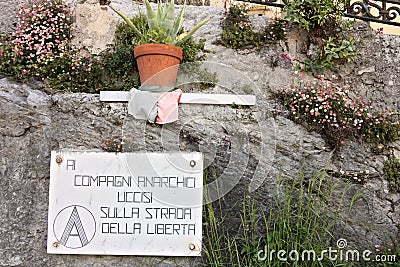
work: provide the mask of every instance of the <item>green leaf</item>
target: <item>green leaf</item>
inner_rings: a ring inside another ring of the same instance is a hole
[[[157,19],[157,15],[152,8],[148,0],[144,0],[146,8],[147,15],[148,25],[151,30],[157,30],[159,27]]]
[[[206,19],[199,23],[188,32],[186,33],[184,33],[178,36],[176,41],[175,44],[176,45],[177,45],[184,42],[189,38],[202,26],[210,20],[208,19]]]
[[[161,21],[162,20],[162,16],[161,18],[163,11],[162,12],[163,7],[161,1],[158,1],[157,10],[157,21]]]
[[[142,34],[132,22],[131,20],[118,10],[110,6],[111,9],[115,12],[126,22],[128,26],[132,28],[135,32],[137,34],[141,37],[142,37]]]
[[[174,16],[175,11],[174,6],[174,0],[171,0],[171,2],[167,2],[165,8],[165,12],[162,23],[160,23],[160,27],[163,29],[167,32],[172,33],[174,25],[174,20],[175,20]]]
[[[182,27],[183,21],[183,17],[186,7],[186,0],[185,0],[182,8],[176,20],[175,21],[172,33],[172,39],[175,39],[176,37],[176,36]]]

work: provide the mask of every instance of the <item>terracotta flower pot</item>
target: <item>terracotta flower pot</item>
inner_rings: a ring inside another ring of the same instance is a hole
[[[134,50],[134,56],[138,66],[141,84],[143,85],[174,86],[176,81],[179,64],[182,58],[182,50],[176,46],[161,44],[143,44],[145,45],[136,46]]]

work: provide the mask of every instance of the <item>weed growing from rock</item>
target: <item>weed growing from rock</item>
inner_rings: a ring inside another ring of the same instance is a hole
[[[374,110],[373,104],[368,104],[361,100],[350,96],[348,86],[342,86],[334,82],[322,78],[308,81],[301,80],[298,84],[291,84],[286,88],[278,92],[277,97],[291,112],[291,118],[298,122],[305,123],[315,130],[326,136],[328,141],[333,147],[338,148],[343,143],[346,138],[353,136],[359,136],[370,142],[385,144],[399,139],[400,133],[400,127],[398,115],[390,111]]]
[[[286,23],[284,20],[276,19],[268,22],[264,29],[259,32],[256,32],[247,14],[247,9],[245,5],[231,5],[222,24],[222,31],[220,39],[218,43],[230,48],[238,49],[256,47],[275,44],[281,40],[286,39],[286,28],[285,30]]]
[[[268,21],[264,29],[259,33],[261,42],[262,43],[270,45],[275,44],[282,40],[286,40],[286,30],[287,22],[284,20],[277,18],[272,20]]]
[[[231,5],[228,11],[225,19],[222,23],[222,29],[221,38],[219,42],[220,43],[227,47],[236,49],[243,48],[249,46],[259,46],[259,41],[258,34],[254,32],[254,29],[246,12],[247,12],[245,5]]]
[[[399,194],[400,192],[400,162],[397,158],[392,155],[385,161],[384,162],[384,170],[383,168],[385,178],[389,183],[389,190],[394,193],[398,192]]]
[[[138,70],[134,59],[133,52],[134,46],[133,42],[138,38],[133,30],[125,23],[119,23],[116,28],[114,40],[112,44],[108,45],[107,49],[101,52],[99,56],[100,59],[96,62],[103,78],[99,83],[101,88],[104,90],[129,90],[133,87],[137,88],[140,84]],[[135,25],[140,25],[144,23],[144,17],[137,16],[131,19]]]
[[[329,179],[325,172],[318,171],[308,178],[301,171],[295,179],[284,179],[279,175],[276,193],[269,199],[268,204],[263,203],[264,209],[254,200],[249,197],[235,207],[240,209],[240,225],[234,229],[229,230],[222,226],[229,220],[228,215],[232,210],[223,209],[220,201],[205,205],[204,218],[204,239],[203,248],[204,254],[203,261],[205,266],[244,266],[248,267],[263,266],[296,266],[300,267],[319,266],[343,266],[339,261],[326,258],[316,261],[291,261],[286,253],[286,261],[277,259],[276,252],[282,250],[286,251],[297,250],[312,250],[319,255],[330,246],[330,242],[335,241],[334,233],[336,224],[340,221],[340,214],[350,213],[353,205],[361,196],[359,192],[353,193],[351,199],[345,199],[346,195],[353,191],[355,186],[347,183],[339,189],[339,182]],[[270,255],[274,251],[276,251],[272,259]],[[338,195],[342,197],[334,198]]]
[[[71,43],[71,34],[73,27],[73,21],[71,13],[68,7],[59,0],[52,1],[48,0],[35,0],[27,2],[21,2],[18,6],[18,10],[17,15],[18,19],[16,31],[10,36],[4,36],[3,41],[0,45],[0,69],[1,73],[13,76],[18,79],[25,80],[33,78],[43,81],[49,89],[58,90],[62,90],[79,91],[88,86],[91,81],[90,75],[92,70],[93,58],[85,51],[78,51]]]
[[[286,13],[285,18],[292,24],[297,24],[300,28],[305,29],[308,33],[308,46],[312,45],[317,46],[319,52],[311,56],[311,58],[297,66],[303,70],[309,72],[320,71],[326,69],[333,69],[337,65],[353,60],[356,54],[355,52],[356,42],[347,32],[353,22],[343,20],[345,8],[351,1],[346,0],[295,0],[286,2],[283,9]]]
[[[342,22],[340,21],[344,15],[345,8],[350,1],[346,0],[300,0],[291,1],[285,2],[285,5],[283,9],[286,13],[285,18],[292,22],[298,23],[299,27],[304,29],[308,31],[315,29],[321,29],[326,32],[329,31],[334,31],[336,26]]]
[[[312,58],[307,60],[301,64],[297,64],[298,68],[304,71],[310,72],[319,71],[326,69],[334,69],[338,65],[353,61],[357,54],[355,49],[356,45],[356,41],[351,38],[330,37],[326,39],[323,39],[319,48],[320,52]]]
[[[40,68],[54,60],[54,56],[67,52],[67,47],[71,36],[72,20],[69,10],[61,1],[35,0],[30,3],[20,3],[18,10],[18,16],[17,29],[12,35],[11,45],[15,56],[11,58],[14,64],[23,66],[21,72],[26,75],[35,73]]]

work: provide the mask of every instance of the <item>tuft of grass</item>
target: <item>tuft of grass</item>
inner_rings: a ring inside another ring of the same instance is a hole
[[[384,165],[383,169],[385,178],[388,182],[390,191],[394,193],[399,192],[400,192],[400,162],[395,156],[391,155],[385,162],[384,160]]]
[[[205,240],[203,245],[204,253],[203,262],[205,266],[271,266],[275,267],[286,266],[310,267],[317,266],[344,266],[343,263],[331,260],[326,257],[321,261],[303,260],[290,260],[286,254],[287,261],[278,260],[277,253],[281,249],[288,253],[292,250],[302,251],[307,250],[314,250],[317,258],[325,250],[336,245],[336,240],[334,234],[335,226],[341,218],[339,214],[351,211],[353,204],[360,198],[360,193],[355,193],[349,202],[346,198],[355,185],[347,184],[340,184],[340,180],[334,181],[329,179],[324,171],[317,171],[309,178],[305,177],[304,172],[300,172],[295,179],[284,179],[281,175],[278,179],[277,192],[266,204],[262,205],[249,197],[245,197],[241,203],[237,203],[236,207],[241,208],[240,224],[237,230],[228,230],[224,225],[229,225],[230,220],[223,211],[221,201],[205,204],[204,223]],[[336,202],[331,204],[334,193]],[[337,195],[339,191],[339,202]]]

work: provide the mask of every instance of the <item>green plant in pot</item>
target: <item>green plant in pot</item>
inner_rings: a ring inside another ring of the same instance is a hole
[[[149,28],[143,29],[139,28],[125,15],[116,9],[110,6],[112,10],[116,12],[136,33],[140,38],[140,44],[134,48],[134,56],[138,66],[141,83],[142,85],[152,85],[174,87],[179,64],[182,58],[182,51],[178,46],[184,42],[189,38],[202,26],[209,21],[208,19],[199,23],[189,31],[182,33],[183,17],[186,6],[185,2],[178,16],[175,19],[175,10],[173,0],[167,1],[164,3],[158,2],[157,10],[154,11],[148,0],[144,0],[146,8],[146,17]]]

